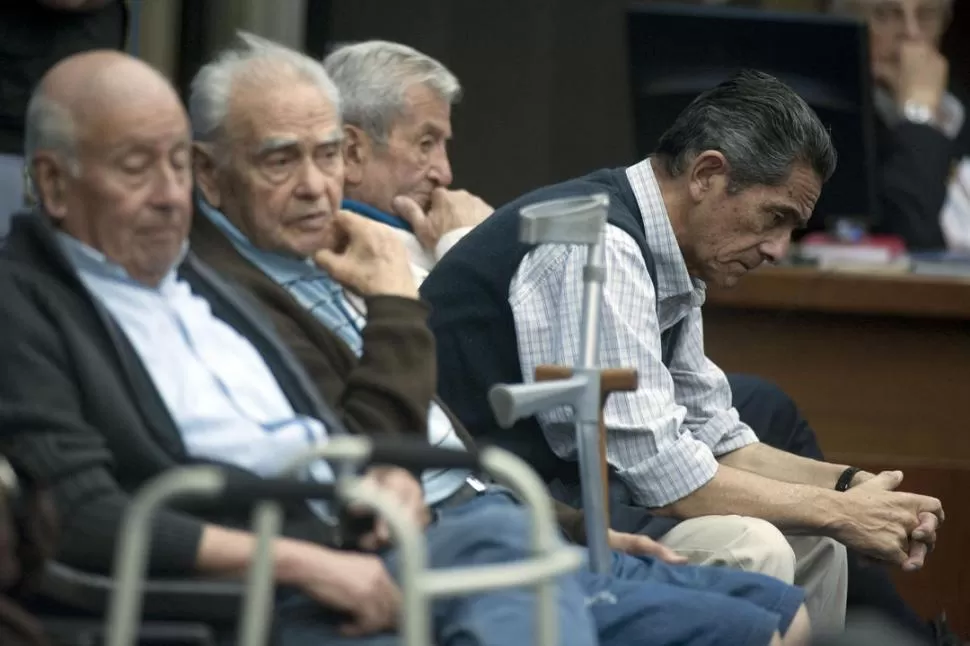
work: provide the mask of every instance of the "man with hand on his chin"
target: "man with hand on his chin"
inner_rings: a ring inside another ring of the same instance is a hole
[[[951,250],[970,251],[970,130],[967,126],[966,103],[954,94],[950,84],[949,63],[940,50],[941,41],[949,25],[954,9],[954,0],[834,0],[830,8],[834,12],[859,17],[869,25],[872,72],[875,83],[874,97],[882,220],[876,224],[877,230],[901,236],[909,248],[915,250]]]
[[[368,41],[342,47],[327,56],[323,63],[341,94],[345,141],[344,208],[388,225],[404,240],[418,284],[454,244],[492,213],[493,209],[480,198],[466,191],[448,189],[453,179],[447,149],[451,134],[451,106],[460,99],[461,88],[457,78],[441,63],[405,45],[383,41]]]
[[[436,399],[435,344],[426,324],[428,306],[420,300],[405,248],[390,226],[340,208],[344,171],[340,146],[340,98],[320,64],[292,50],[248,36],[243,47],[226,51],[202,69],[194,80],[189,104],[195,139],[195,177],[200,195],[191,248],[219,271],[250,290],[267,309],[278,332],[307,370],[315,385],[354,433],[404,433],[427,437],[432,444],[461,450],[472,442],[458,420]],[[611,574],[601,577],[584,568],[562,582],[580,586],[601,644],[691,644],[695,643],[756,644],[804,644],[810,629],[800,590],[770,577],[720,568],[669,565],[661,560],[684,561],[647,537],[613,532],[612,546],[659,558],[637,558],[615,551]],[[452,520],[519,509],[508,491],[461,469],[441,469],[422,473],[423,501],[430,509],[430,529]],[[557,509],[562,530],[575,542],[582,543],[583,514],[562,504]],[[505,535],[509,528],[483,520],[478,532]],[[365,543],[376,547],[385,543],[387,532],[380,527]],[[354,308],[361,298],[368,314]],[[417,490],[411,486],[409,500],[416,501]]]

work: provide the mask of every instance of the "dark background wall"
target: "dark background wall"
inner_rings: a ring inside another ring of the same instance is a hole
[[[481,195],[496,205],[534,187],[600,167],[622,165],[635,160],[625,47],[625,10],[630,0],[409,0],[400,3],[383,0],[331,0],[330,41],[381,38],[405,42],[443,61],[458,75],[465,89],[464,99],[455,109],[453,121],[455,135],[451,150],[457,184]],[[970,63],[970,6],[957,1],[957,17],[946,43],[956,77],[968,79]]]
[[[486,2],[439,0],[410,0],[405,3],[389,3],[383,0],[336,0],[333,4],[331,33],[335,41],[383,38],[405,42],[445,62],[459,77],[465,89],[464,99],[455,109],[453,123],[455,136],[451,148],[456,182],[497,204],[537,185],[605,165],[621,165],[634,159],[623,37],[623,0],[493,0]]]

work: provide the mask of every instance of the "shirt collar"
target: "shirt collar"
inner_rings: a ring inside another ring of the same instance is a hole
[[[649,157],[626,169],[626,173],[632,187],[643,222],[647,244],[655,260],[658,300],[685,295],[691,295],[703,299],[704,283],[691,277],[676,239],[662,195],[660,187],[655,174]]]
[[[368,218],[405,231],[412,232],[412,228],[408,222],[401,217],[387,213],[377,208],[365,203],[354,200],[344,199],[341,204],[341,208],[348,210]]]
[[[56,238],[60,248],[74,269],[80,273],[89,274],[122,282],[148,289],[154,289],[131,277],[125,268],[111,260],[101,252],[86,244],[74,237],[62,231],[56,231]],[[189,249],[187,240],[182,246],[180,253],[172,267],[162,279],[157,288],[160,291],[175,283],[177,276],[177,268],[184,261]]]
[[[966,115],[965,108],[960,100],[948,91],[943,97],[940,104],[938,126],[949,139],[956,139],[961,131],[965,121]],[[890,94],[883,88],[877,87],[874,92],[873,99],[876,112],[885,123],[891,127],[898,125],[904,119],[899,108]]]
[[[239,253],[278,283],[285,284],[298,280],[325,274],[307,258],[300,258],[257,248],[222,212],[208,204],[203,198],[199,197],[197,203],[199,211],[219,230],[224,234]]]

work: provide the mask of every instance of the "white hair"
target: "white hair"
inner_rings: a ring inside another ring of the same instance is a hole
[[[24,157],[29,169],[37,152],[41,150],[48,150],[60,154],[68,166],[69,172],[77,174],[79,170],[77,152],[76,126],[70,111],[58,102],[48,97],[42,87],[38,86],[33,92],[27,105],[25,123]]]
[[[76,177],[80,175],[81,169],[77,151],[77,139],[76,124],[69,110],[59,103],[47,96],[41,85],[34,89],[27,106],[25,120],[24,154],[25,164],[25,203],[33,206],[42,198],[34,179],[32,169],[34,158],[38,151],[45,150],[53,152],[61,157],[69,174]]]
[[[849,13],[853,7],[863,6],[866,2],[870,2],[873,0],[830,0],[829,5],[829,11],[835,13]],[[948,12],[952,10],[953,4],[953,0],[940,0]]]
[[[408,107],[405,94],[414,85],[424,85],[449,104],[457,103],[461,94],[461,86],[455,75],[437,60],[403,44],[377,40],[372,40],[339,47],[324,59],[323,64],[339,90],[343,101],[343,115],[344,121],[360,128],[378,143],[385,143],[396,120],[406,113]]]
[[[222,51],[211,61],[202,67],[192,80],[188,108],[194,139],[202,141],[215,141],[225,126],[234,84],[238,76],[245,74],[248,79],[268,83],[279,83],[281,70],[286,70],[320,89],[340,114],[340,94],[321,63],[313,58],[272,41],[246,32],[237,32],[238,43]]]

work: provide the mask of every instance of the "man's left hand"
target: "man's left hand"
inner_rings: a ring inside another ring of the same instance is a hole
[[[608,537],[609,544],[612,549],[623,552],[632,556],[651,556],[670,564],[687,564],[687,558],[646,536],[625,533],[609,530]]]
[[[431,518],[430,511],[425,503],[421,485],[411,473],[398,467],[374,467],[369,470],[364,478],[364,482],[392,495],[400,502],[400,506],[417,526],[423,529],[429,524]],[[363,536],[358,543],[359,547],[366,551],[376,551],[388,545],[392,538],[386,521],[378,517],[373,531]]]
[[[919,524],[910,535],[910,544],[907,558],[902,565],[903,570],[908,572],[917,571],[922,568],[929,553],[933,551],[936,541],[936,534],[940,521],[936,515],[928,512],[921,512],[919,516]],[[863,471],[859,471],[854,477],[849,488],[857,486],[873,478],[874,474]]]

